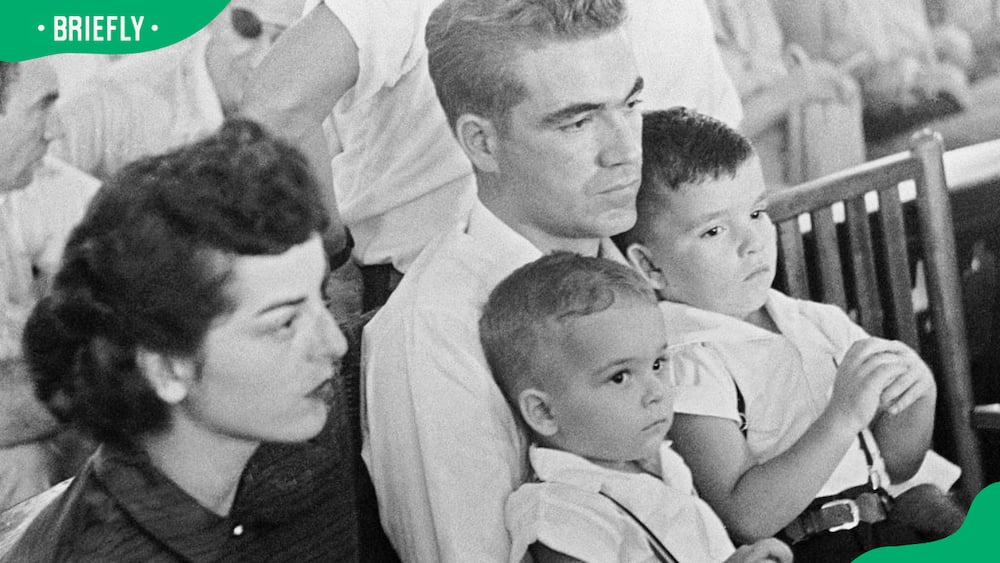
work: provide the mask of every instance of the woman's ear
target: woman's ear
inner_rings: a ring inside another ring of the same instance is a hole
[[[549,395],[543,391],[532,388],[522,390],[518,397],[518,404],[522,417],[530,428],[540,436],[549,437],[557,433],[559,429],[552,412]]]
[[[492,173],[498,170],[496,154],[497,138],[497,130],[492,121],[486,118],[473,114],[462,114],[456,121],[455,127],[456,137],[461,147],[473,164],[474,168],[480,171]]]
[[[661,270],[654,263],[651,252],[643,245],[639,243],[631,243],[626,250],[626,257],[630,265],[657,291],[663,291],[666,287],[666,280]]]
[[[186,398],[191,385],[196,380],[197,370],[194,359],[174,357],[140,348],[136,353],[136,360],[140,369],[161,400],[172,405],[178,404]]]

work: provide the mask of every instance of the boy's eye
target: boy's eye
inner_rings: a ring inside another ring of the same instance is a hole
[[[638,105],[642,103],[641,99],[636,98],[627,102],[627,107],[630,109],[635,109]]]
[[[653,364],[653,370],[656,372],[660,371],[665,365],[666,361],[665,359],[661,357],[656,359]]]
[[[765,209],[754,210],[750,215],[751,219],[756,219],[761,218],[767,214],[767,210]]]
[[[707,230],[701,234],[701,238],[712,238],[719,235],[721,232],[721,227],[714,227]]]
[[[631,374],[627,370],[623,370],[612,375],[609,379],[610,382],[617,384],[621,384],[628,380]]]

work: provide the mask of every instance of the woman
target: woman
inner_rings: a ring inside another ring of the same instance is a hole
[[[11,560],[248,560],[276,550],[275,542],[291,544],[308,535],[309,520],[262,518],[239,501],[250,488],[244,469],[262,442],[301,442],[314,437],[325,427],[336,362],[346,352],[346,343],[320,295],[327,268],[320,237],[328,223],[305,159],[249,122],[231,122],[216,135],[191,146],[129,165],[104,186],[69,240],[52,294],[37,305],[25,329],[24,351],[35,377],[38,395],[54,413],[88,431],[101,445],[67,491],[40,513],[7,558]]]

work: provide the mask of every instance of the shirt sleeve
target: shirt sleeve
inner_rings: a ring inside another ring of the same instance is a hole
[[[672,372],[676,386],[676,393],[674,408],[677,413],[707,416],[715,416],[740,422],[737,400],[736,387],[731,373],[716,351],[707,343],[695,343],[668,350],[669,368]]]
[[[505,498],[524,478],[526,463],[523,441],[509,409],[487,367],[478,339],[477,314],[465,311],[426,308],[389,318],[381,325],[375,322],[365,329],[366,420],[368,424],[367,461],[378,496],[384,526],[403,560],[422,562],[506,561],[510,546],[503,520]]]
[[[387,0],[322,0],[325,5],[344,25],[358,49],[359,75],[352,91],[354,100],[368,99],[383,88],[392,86],[419,61],[426,48],[424,42],[424,29],[432,7],[424,0],[401,2],[391,2]],[[306,11],[319,4],[319,0],[312,0],[306,4]]]
[[[652,560],[651,553],[645,546],[645,538],[624,519],[612,502],[596,493],[592,493],[567,485],[556,483],[531,483],[520,486],[507,501],[506,522],[512,538],[511,563],[519,562],[532,544],[539,542],[553,550],[585,562],[640,561]]]

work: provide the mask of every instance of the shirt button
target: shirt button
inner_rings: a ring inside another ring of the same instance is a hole
[[[238,525],[233,528],[232,532],[233,536],[237,536],[236,537],[240,536],[244,533],[244,529],[243,525]]]

